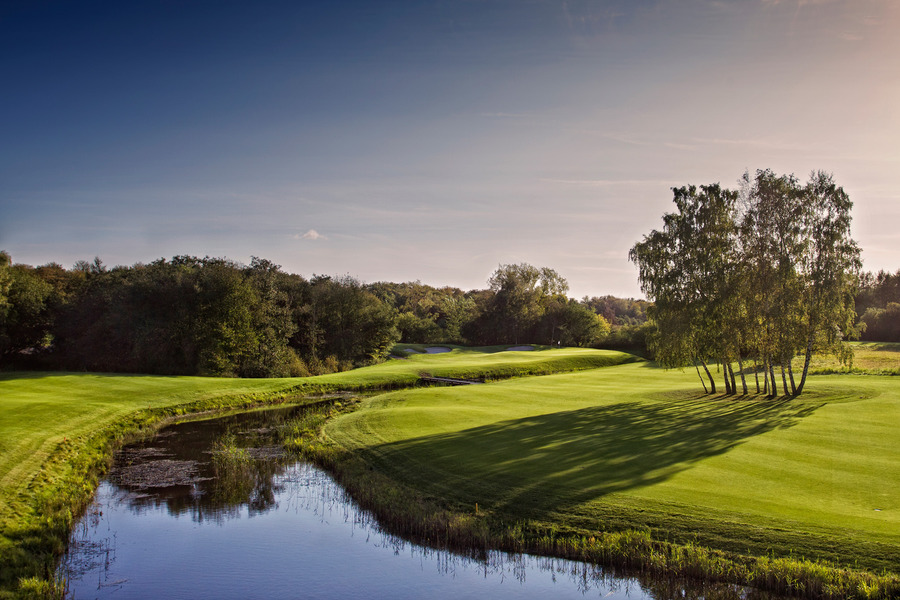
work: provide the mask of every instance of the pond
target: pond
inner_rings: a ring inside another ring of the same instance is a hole
[[[122,449],[108,478],[99,485],[93,503],[72,533],[69,550],[58,570],[67,581],[69,599],[248,598],[341,598],[496,598],[737,598],[762,597],[731,586],[712,589],[686,589],[675,582],[651,582],[615,577],[596,567],[576,562],[501,553],[472,558],[418,546],[384,533],[367,513],[358,508],[328,474],[308,463],[283,455],[277,443],[277,428],[300,408],[259,411],[202,421],[185,422],[163,428],[155,438]]]

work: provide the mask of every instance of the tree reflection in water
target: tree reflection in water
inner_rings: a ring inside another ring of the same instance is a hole
[[[277,478],[291,461],[278,444],[278,426],[298,415],[302,406],[240,414],[211,420],[180,423],[163,429],[155,438],[125,447],[119,454],[108,479],[123,495],[130,507],[136,511],[163,506],[173,515],[190,514],[192,519],[198,522],[212,521],[219,522],[238,517],[244,507],[252,515],[261,514],[276,508]]]

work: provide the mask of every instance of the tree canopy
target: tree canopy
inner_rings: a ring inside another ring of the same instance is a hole
[[[799,394],[803,390],[811,357],[816,352],[831,352],[847,357],[842,341],[855,330],[853,298],[861,265],[859,248],[850,236],[851,202],[843,189],[835,185],[831,175],[815,171],[802,187],[794,176],[778,175],[762,169],[753,177],[745,173],[739,190],[726,190],[718,184],[672,188],[677,211],[663,215],[663,229],[653,231],[632,247],[629,256],[638,266],[641,288],[654,303],[648,313],[656,329],[650,341],[658,361],[673,368],[693,364],[704,367],[713,394],[717,388],[707,365],[716,361],[723,368],[726,393],[738,392],[733,365],[737,362],[743,390],[747,394],[744,359],[753,359],[764,374],[762,389],[777,395],[775,368],[780,368],[784,393]],[[799,385],[795,381],[790,361],[800,352],[806,357]]]
[[[588,303],[566,298],[567,282],[556,270],[523,264],[501,265],[488,281],[489,288],[467,292],[451,287],[436,288],[417,282],[364,284],[349,276],[337,277],[315,275],[308,279],[283,271],[269,260],[253,257],[249,266],[221,258],[181,256],[130,266],[107,267],[100,259],[80,261],[68,270],[53,262],[36,268],[14,263],[6,252],[0,252],[0,364],[81,370],[254,377],[319,374],[385,360],[397,340],[415,343],[476,343],[481,344],[528,343],[590,346],[605,338],[611,327]]]
[[[860,278],[860,291],[856,299],[856,312],[860,315],[861,327],[861,339],[869,341],[879,341],[900,342],[900,270],[893,274],[883,270],[876,273],[863,273]]]

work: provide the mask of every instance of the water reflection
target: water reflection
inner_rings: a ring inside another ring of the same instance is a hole
[[[285,457],[275,442],[279,427],[297,413],[280,410],[182,424],[166,429],[155,439],[123,449],[109,480],[100,485],[93,505],[73,533],[70,550],[59,571],[69,580],[69,598],[393,598],[457,598],[461,597],[524,598],[705,598],[709,600],[761,599],[765,597],[733,586],[689,587],[675,580],[657,581],[621,576],[588,564],[487,551],[474,558],[418,546],[382,532],[368,514],[358,509],[328,474],[308,464]]]
[[[244,506],[252,516],[276,508],[277,478],[291,461],[278,443],[278,429],[304,409],[297,407],[246,413],[204,421],[184,422],[165,429],[153,439],[126,447],[119,454],[108,479],[122,494],[119,498],[135,511],[163,507],[172,515],[188,514],[197,522],[210,521],[221,522],[238,516]]]

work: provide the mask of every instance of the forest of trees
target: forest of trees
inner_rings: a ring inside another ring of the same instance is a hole
[[[881,270],[876,274],[864,273],[860,280],[860,288],[856,300],[856,311],[859,316],[861,324],[861,339],[868,341],[900,341],[900,270],[893,274]]]
[[[107,269],[98,258],[93,263],[79,262],[69,271],[54,263],[35,268],[23,265],[10,265],[8,254],[3,257],[0,320],[0,360],[78,370],[237,376],[286,376],[332,371],[384,358],[397,339],[392,311],[353,278],[314,277],[311,281],[285,273],[268,261],[254,258],[248,267],[227,260],[181,256],[144,265]]]
[[[223,258],[180,256],[147,264],[108,268],[98,259],[66,269],[55,263],[34,267],[13,263],[8,253],[0,252],[0,362],[3,366],[165,374],[196,374],[251,377],[308,375],[342,370],[383,360],[397,341],[416,343],[594,345],[607,341],[624,348],[642,344],[646,302],[608,297],[579,301],[567,298],[568,282],[552,269],[520,264],[499,266],[483,290],[464,291],[450,287],[436,288],[416,282],[364,284],[350,277],[302,276],[284,273],[278,265],[255,257],[248,267]]]
[[[744,176],[740,190],[723,189],[719,184],[673,188],[677,212],[663,215],[664,229],[653,231],[631,249],[630,258],[638,265],[641,287],[654,304],[649,313],[655,328],[651,342],[657,361],[670,366],[702,365],[714,393],[715,383],[707,363],[716,362],[723,368],[726,393],[737,393],[734,366],[737,362],[743,393],[747,393],[744,361],[754,360],[757,390],[778,395],[777,367],[784,393],[797,395],[803,390],[812,354],[816,352],[832,352],[843,358],[848,354],[842,341],[855,334],[854,296],[860,281],[860,250],[850,235],[851,203],[843,189],[835,185],[830,175],[816,171],[804,186],[792,175],[778,175],[768,170]],[[799,384],[795,380],[791,360],[799,354],[806,356]],[[764,374],[761,388],[759,372]]]

